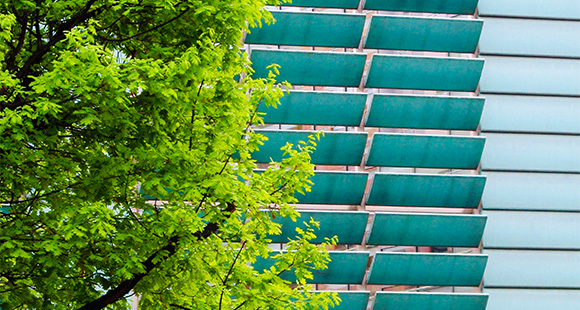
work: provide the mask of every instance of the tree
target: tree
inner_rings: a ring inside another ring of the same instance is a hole
[[[337,297],[309,292],[305,283],[313,268],[324,268],[329,256],[324,248],[310,244],[312,229],[287,244],[290,251],[276,255],[277,265],[262,273],[251,265],[269,255],[267,236],[280,231],[272,219],[277,216],[298,216],[289,204],[295,202],[293,192],[308,190],[312,166],[309,161],[315,138],[299,146],[286,146],[288,156],[259,174],[250,156],[264,140],[251,129],[262,120],[256,112],[258,105],[275,105],[283,93],[273,74],[267,79],[251,79],[249,64],[240,48],[243,30],[272,18],[263,8],[266,0],[83,0],[42,1],[4,0],[0,6],[0,203],[0,300],[2,309],[128,309],[127,295],[139,294],[142,309],[300,309],[325,307]],[[293,286],[279,276],[293,271],[298,279]],[[144,198],[144,194],[158,198],[154,203]]]

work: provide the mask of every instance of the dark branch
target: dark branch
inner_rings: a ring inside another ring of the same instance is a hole
[[[193,310],[193,309],[185,307],[180,305],[174,304],[170,304],[170,306],[181,309],[186,310]]]
[[[227,274],[222,283],[223,286],[221,291],[219,303],[219,310],[223,309],[222,308],[222,303],[225,290],[225,286],[229,277],[230,276],[237,261],[244,247],[245,243],[246,242],[243,242],[240,247],[237,254],[234,259],[229,269]]]
[[[44,45],[33,53],[20,70],[16,73],[16,77],[20,79],[26,78],[30,73],[31,67],[36,64],[40,63],[42,58],[47,54],[54,45],[66,38],[66,32],[69,31],[81,23],[97,15],[99,10],[90,11],[91,7],[98,0],[90,0],[85,4],[84,8],[70,19],[60,25],[57,29],[54,36]]]
[[[138,283],[144,277],[150,273],[153,269],[157,267],[159,263],[153,263],[153,261],[161,252],[168,252],[168,257],[176,253],[178,237],[174,236],[168,240],[168,244],[148,257],[146,261],[143,264],[145,271],[141,273],[136,274],[130,279],[123,281],[116,287],[97,299],[77,309],[80,310],[99,310],[104,308],[111,304],[115,303],[129,293]]]
[[[145,272],[136,274],[130,279],[122,282],[117,286],[99,298],[77,309],[78,310],[99,310],[104,308],[111,304],[116,302],[126,295],[147,275],[155,268],[158,266],[159,262],[155,264],[153,261],[159,254],[166,251],[168,253],[167,257],[169,257],[176,253],[178,238],[179,237],[175,236],[169,239],[167,245],[162,248],[151,255],[147,259],[143,264],[145,268]],[[204,230],[193,234],[199,239],[206,239],[218,230],[219,224],[215,222],[210,222],[205,226]],[[227,219],[235,209],[235,205],[232,203],[227,203],[227,207],[223,211]]]
[[[121,38],[117,39],[111,38],[107,38],[100,35],[98,36],[102,39],[107,41],[118,42],[122,42],[133,39],[148,33],[154,31],[167,25],[178,19],[188,12],[191,8],[187,8],[179,14],[171,19],[167,21],[153,27],[149,29],[126,38]]]
[[[210,222],[205,226],[203,231],[201,231],[194,233],[194,236],[199,239],[205,239],[207,238],[216,232],[219,228],[219,223],[214,222]],[[225,214],[226,218],[230,218],[229,217],[235,210],[235,205],[232,203],[227,203],[227,207],[222,211]]]

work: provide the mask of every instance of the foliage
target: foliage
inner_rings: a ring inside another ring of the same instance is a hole
[[[267,235],[280,231],[271,219],[276,216],[298,216],[289,204],[295,202],[292,193],[309,189],[308,177],[313,173],[309,161],[316,137],[300,146],[286,146],[287,157],[259,174],[250,156],[264,140],[251,129],[262,120],[255,112],[259,104],[273,105],[284,94],[272,75],[267,79],[253,79],[246,76],[251,70],[240,48],[242,31],[272,17],[263,8],[266,0],[63,0],[57,1],[3,0],[0,4],[0,198],[0,299],[3,309],[128,309],[127,296],[139,294],[141,309],[324,309],[336,296],[308,293],[305,283],[313,268],[324,268],[329,256],[324,248],[310,244],[312,229],[288,244],[290,251],[280,255],[276,267],[259,273],[251,263],[270,254]],[[282,272],[295,272],[299,279],[293,286],[279,277]],[[153,203],[143,198],[143,192],[161,199]],[[241,84],[234,76],[243,76]]]

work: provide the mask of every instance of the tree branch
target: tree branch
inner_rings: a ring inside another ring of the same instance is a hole
[[[93,301],[77,309],[78,310],[99,310],[104,308],[111,304],[116,302],[122,298],[127,294],[147,275],[160,264],[152,261],[162,252],[166,251],[169,253],[167,257],[169,257],[175,254],[177,247],[176,245],[179,240],[178,236],[173,236],[168,241],[167,245],[149,256],[143,264],[145,268],[145,272],[136,274],[131,278],[122,282],[114,288],[110,290],[104,295]],[[193,235],[199,239],[206,239],[218,230],[219,224],[215,222],[210,222],[205,226],[203,231],[198,232]],[[227,207],[223,211],[228,219],[235,209],[235,205],[232,203],[227,203]]]
[[[241,245],[239,250],[232,263],[232,264],[229,269],[227,274],[222,283],[223,286],[221,291],[219,303],[219,310],[223,309],[222,308],[222,305],[223,297],[225,290],[225,286],[229,277],[230,276],[237,261],[245,245],[245,240]]]
[[[16,46],[9,54],[9,55],[6,60],[7,68],[9,71],[16,70],[17,67],[15,63],[16,56],[20,53],[25,42],[26,34],[26,26],[28,22],[28,18],[26,15],[22,18],[17,18],[17,19],[20,24],[20,29],[18,37],[18,42]]]
[[[34,64],[38,64],[44,56],[49,51],[52,46],[66,38],[65,32],[69,31],[84,21],[97,15],[99,10],[99,9],[91,11],[90,10],[92,6],[97,0],[89,0],[85,5],[83,9],[70,19],[60,25],[52,39],[48,41],[45,45],[35,51],[16,74],[16,77],[20,79],[26,78],[30,73],[30,69]]]
[[[186,13],[192,8],[188,7],[183,11],[176,16],[169,20],[153,27],[149,29],[131,36],[124,38],[117,39],[109,38],[99,35],[100,38],[107,41],[118,42],[122,42],[133,39],[135,38],[143,35],[156,30],[169,24],[183,16]]]
[[[99,310],[104,308],[111,304],[116,302],[122,298],[134,288],[142,278],[149,274],[153,269],[157,267],[159,263],[153,263],[153,260],[161,253],[165,251],[169,253],[168,257],[176,253],[178,238],[179,237],[175,236],[168,240],[168,244],[151,255],[147,259],[143,264],[145,268],[144,272],[136,274],[130,279],[123,281],[113,289],[109,291],[104,295],[93,301],[77,309],[80,310]]]

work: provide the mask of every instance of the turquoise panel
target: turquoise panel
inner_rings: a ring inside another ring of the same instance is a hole
[[[251,54],[251,59],[255,72],[253,76],[263,78],[268,77],[268,69],[265,68],[272,64],[276,64],[280,65],[280,74],[276,78],[277,81],[287,81],[292,84],[300,85],[343,86],[358,87],[360,83],[366,59],[366,54],[356,53],[346,53],[295,51],[265,50],[253,50]]]
[[[364,236],[368,218],[368,212],[360,212],[348,211],[344,212],[334,211],[300,211],[301,216],[294,222],[288,217],[276,217],[273,221],[282,224],[282,234],[269,236],[273,243],[283,243],[288,242],[288,238],[295,239],[298,234],[295,229],[298,227],[306,231],[306,226],[303,222],[309,222],[311,218],[318,222],[320,226],[320,230],[315,229],[316,238],[310,242],[317,243],[325,242],[325,237],[330,238],[336,235],[340,244],[361,244]]]
[[[315,92],[301,91],[293,91],[284,95],[280,100],[280,105],[276,108],[261,105],[257,111],[267,113],[264,117],[264,123],[283,124],[335,125],[342,126],[359,126],[362,118],[363,112],[365,108],[367,95],[362,93]]]
[[[368,173],[364,172],[318,172],[310,179],[314,184],[311,191],[304,194],[296,193],[295,196],[300,203],[309,204],[324,204],[347,205],[360,205],[362,201],[368,177]]]
[[[315,7],[328,8],[335,8],[354,9],[358,8],[359,0],[334,0],[330,1],[326,0],[294,0],[290,3],[282,3],[282,5],[287,6]]]
[[[479,47],[480,54],[516,55],[560,57],[580,57],[580,22],[570,21],[536,20],[520,19],[490,18],[486,17]]]
[[[485,138],[481,137],[414,135],[383,133],[374,133],[371,147],[366,166],[375,166],[410,167],[445,168],[453,168],[474,169],[478,166],[485,143]]]
[[[342,165],[360,165],[366,143],[367,133],[359,132],[325,132],[317,142],[316,149],[311,155],[311,162],[315,164]],[[311,131],[281,131],[259,130],[255,131],[267,137],[269,141],[264,141],[264,145],[260,146],[260,150],[252,154],[252,158],[259,162],[268,163],[273,159],[277,161],[283,159],[283,151],[279,149],[288,143],[292,143],[296,148],[300,141],[308,141],[308,136],[316,133]]]
[[[518,210],[538,210],[561,211],[580,211],[580,175],[576,174],[566,174],[499,172],[482,171],[483,174],[487,176],[487,181],[482,199],[483,209]]]
[[[422,128],[441,129],[473,130],[477,129],[480,119],[485,99],[473,97],[452,97],[430,96],[392,95],[383,95],[375,94],[372,103],[367,121],[365,126],[370,127]]]
[[[250,33],[246,36],[245,43],[250,44],[295,45],[310,46],[345,47],[351,47],[355,48],[359,46],[365,21],[365,15],[361,14],[337,14],[321,13],[299,12],[287,12],[273,11],[272,14],[276,21],[274,24],[268,25],[264,24],[261,28],[253,28]],[[329,35],[329,33],[340,33],[340,35]]]
[[[368,261],[369,252],[351,251],[346,252],[329,252],[330,261],[327,266],[328,268],[324,270],[317,270],[313,271],[313,280],[309,280],[308,283],[343,284],[362,284],[363,279]],[[254,265],[254,269],[260,271],[264,269],[269,269],[274,263],[274,259],[270,258],[266,259],[260,258]],[[296,279],[293,271],[285,271],[280,277],[293,283]]]
[[[487,138],[484,152],[481,161],[481,167],[485,170],[506,170],[529,171],[566,172],[580,172],[580,136],[548,135],[510,134],[485,133]]]
[[[505,211],[495,211],[487,210],[483,212],[489,217],[483,242],[484,248],[512,248],[545,249],[571,249],[580,250],[580,213],[574,212],[537,212]]]
[[[367,310],[367,305],[369,298],[370,292],[366,291],[351,291],[347,292],[345,291],[337,292],[339,297],[341,301],[339,305],[335,305],[334,307],[328,309],[337,310]]]
[[[410,50],[431,51],[442,51],[464,53],[473,53],[477,46],[483,23],[481,20],[413,17],[387,16],[373,15],[366,43],[364,48],[377,49]]]
[[[371,205],[410,206],[443,207],[474,208],[478,207],[486,181],[486,177],[480,176],[436,175],[375,173],[374,179],[371,191],[366,204]]]
[[[438,254],[413,253],[377,252],[371,267],[368,278],[368,284],[403,285],[425,285],[448,286],[478,286],[481,282],[487,259],[487,255]]]
[[[488,294],[460,294],[438,293],[425,293],[403,292],[377,292],[373,310],[389,310],[393,309],[402,310],[416,310],[420,309],[437,310],[485,310],[488,298]]]
[[[481,121],[481,131],[496,131],[561,133],[580,134],[580,98],[562,97],[522,96],[492,95],[486,95],[486,101]]]
[[[512,310],[516,309],[535,310],[544,310],[548,309],[565,310],[579,310],[580,290],[561,290],[551,289],[547,290],[537,289],[491,289],[484,289],[489,295],[489,300],[487,310]]]
[[[428,1],[422,0],[395,0],[391,1],[377,0],[366,0],[364,9],[371,10],[403,11],[420,12],[431,12],[457,14],[465,14],[469,15],[474,14],[478,0],[432,0]]]
[[[508,1],[502,0],[480,0],[478,10],[479,15],[486,16],[502,16],[525,17],[543,18],[564,19],[569,19],[580,20],[580,2],[577,0],[558,0],[557,2],[553,1],[537,0],[512,0]]]
[[[483,59],[453,58],[442,58],[410,56],[378,55],[374,54],[366,86],[372,88],[422,89],[432,90],[464,91],[471,92],[476,91],[483,67]]]
[[[555,95],[576,96],[580,96],[580,59],[533,58],[523,57],[485,56],[485,68],[483,71],[480,86],[482,93],[522,94],[539,95]]]
[[[468,247],[477,247],[480,243],[485,226],[486,220],[486,216],[474,215],[451,215],[417,214],[376,213],[373,224],[367,243],[370,244],[425,246]]]
[[[484,283],[485,287],[513,287],[546,288],[580,288],[580,251],[542,251],[520,250],[495,250],[485,249],[483,252],[489,255],[489,260],[484,277]]]

